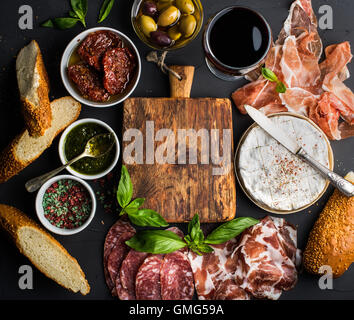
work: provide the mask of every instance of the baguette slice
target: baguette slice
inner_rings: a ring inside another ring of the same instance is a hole
[[[64,129],[78,118],[81,110],[81,105],[77,101],[70,97],[62,97],[51,102],[51,107],[53,118],[52,125],[47,130],[43,136],[39,137],[34,137],[30,136],[29,131],[25,130],[12,141],[0,154],[0,183],[3,183],[18,173],[35,160],[50,146],[54,138]]]
[[[0,227],[9,234],[22,254],[26,256],[31,262],[35,266],[48,277],[56,282],[60,285],[74,292],[80,292],[84,295],[90,292],[90,287],[81,268],[76,259],[71,256],[63,246],[41,227],[19,210],[11,206],[0,204]]]
[[[30,135],[33,136],[40,136],[44,135],[45,131],[50,127],[52,119],[49,97],[49,82],[47,73],[43,61],[41,52],[37,42],[33,39],[28,45],[20,50],[16,60],[16,69],[18,85],[22,104],[22,110],[26,125]]]
[[[335,278],[340,277],[349,267],[354,261],[354,197],[347,197],[341,193],[336,189],[323,210],[315,224],[310,234],[309,239],[303,257],[304,266],[307,271],[314,274],[321,274],[320,269],[321,266],[331,266]],[[354,184],[354,172],[350,172],[345,178]]]

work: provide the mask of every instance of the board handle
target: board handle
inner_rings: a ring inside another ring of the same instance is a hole
[[[182,78],[181,80],[177,79],[174,75],[170,73],[169,75],[170,89],[170,96],[173,98],[189,98],[190,96],[193,81],[194,73],[194,66],[181,66],[173,65],[169,67],[174,71],[178,73]]]

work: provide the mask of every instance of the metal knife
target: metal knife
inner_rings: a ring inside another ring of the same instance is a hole
[[[280,128],[274,125],[274,124],[269,118],[259,111],[251,106],[245,105],[245,108],[250,117],[263,129],[271,136],[281,144],[288,150],[310,165],[320,173],[327,179],[341,192],[345,195],[349,197],[354,196],[354,184],[345,179],[327,168],[311,157],[299,144],[291,138]]]

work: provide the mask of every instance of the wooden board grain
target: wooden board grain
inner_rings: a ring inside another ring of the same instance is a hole
[[[231,103],[229,99],[203,98],[129,98],[124,104],[123,135],[129,129],[139,129],[143,136],[144,146],[143,155],[140,154],[143,164],[134,163],[132,158],[138,155],[139,151],[127,152],[134,138],[123,141],[123,162],[128,168],[134,187],[134,197],[146,197],[144,207],[156,210],[169,222],[185,222],[190,221],[194,214],[199,213],[201,222],[218,222],[233,219],[236,212],[236,191],[233,161],[231,160],[226,169],[226,174],[220,175],[213,175],[213,168],[217,167],[209,154],[209,164],[201,164],[200,152],[201,148],[200,138],[198,142],[198,159],[197,164],[189,164],[187,155],[187,164],[161,164],[157,163],[151,164],[146,164],[146,121],[153,121],[155,134],[161,129],[171,129],[175,137],[175,158],[178,163],[178,148],[177,143],[178,129],[194,129],[197,133],[198,129],[219,129],[220,135],[220,157],[223,153],[223,142],[222,135],[223,129],[229,129],[231,133],[230,154],[232,160],[234,152]],[[165,142],[155,142],[154,149]],[[123,140],[128,138],[123,136]]]

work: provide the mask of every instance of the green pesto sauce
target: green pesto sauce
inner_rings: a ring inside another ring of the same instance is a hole
[[[110,132],[107,129],[96,123],[83,123],[73,128],[68,134],[65,141],[64,148],[65,157],[69,161],[84,152],[86,144],[91,138],[99,134],[108,133]],[[98,174],[106,170],[113,162],[116,151],[116,146],[114,145],[109,153],[97,158],[93,158],[85,157],[79,160],[70,166],[74,170],[81,174],[92,175]]]

